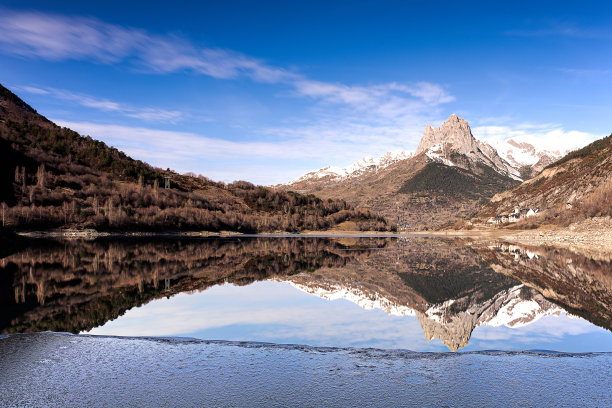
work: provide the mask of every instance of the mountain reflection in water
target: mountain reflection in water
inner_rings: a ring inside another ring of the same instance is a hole
[[[451,240],[416,238],[246,238],[140,240],[46,241],[0,260],[0,333],[43,331],[77,332],[88,331],[120,316],[133,307],[184,292],[191,293],[226,283],[245,285],[262,280],[286,282],[302,291],[327,299],[347,299],[367,309],[380,309],[391,315],[416,316],[427,340],[440,339],[452,352],[466,346],[475,328],[481,326],[519,328],[548,315],[560,315],[564,310],[609,330],[612,326],[612,272],[610,259],[592,259],[564,250]]]

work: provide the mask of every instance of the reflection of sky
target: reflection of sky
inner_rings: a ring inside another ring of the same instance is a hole
[[[449,351],[439,339],[427,343],[420,325],[416,317],[391,316],[380,310],[366,310],[347,300],[328,301],[303,292],[286,283],[264,281],[245,286],[236,286],[229,284],[214,287],[200,293],[177,295],[169,299],[159,299],[141,307],[129,310],[123,316],[89,332],[93,334],[129,336],[176,336],[223,340],[237,340],[305,344],[321,346],[346,346],[411,349],[417,351]],[[591,324],[585,320],[562,315],[545,317],[529,325],[519,328],[481,326],[474,330],[470,343],[464,350],[500,349],[505,350],[523,350],[540,349],[566,351],[612,351],[612,333]]]

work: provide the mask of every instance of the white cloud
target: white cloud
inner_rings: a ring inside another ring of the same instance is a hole
[[[96,335],[147,336],[197,336],[198,332],[210,333],[225,327],[241,326],[250,341],[290,342],[297,340],[302,343],[331,346],[361,346],[446,351],[445,347],[438,340],[427,344],[418,321],[415,317],[404,317],[390,316],[380,310],[365,310],[351,302],[343,300],[329,301],[302,292],[285,283],[261,281],[247,286],[222,285],[209,288],[201,293],[179,294],[169,299],[161,298],[141,307],[131,309],[119,318],[89,332]],[[245,340],[245,333],[232,333],[223,338],[229,340]]]
[[[65,90],[50,88],[43,88],[27,86],[22,86],[17,88],[32,94],[48,95],[62,100],[74,102],[82,106],[87,107],[106,112],[115,112],[123,116],[134,118],[147,121],[157,121],[174,123],[182,118],[183,114],[180,111],[146,107],[137,107],[127,104],[96,97],[89,95],[72,92]]]
[[[194,157],[203,159],[220,158],[240,158],[248,157],[271,158],[286,154],[301,158],[304,152],[297,152],[285,151],[286,147],[281,144],[272,142],[236,142],[220,139],[211,138],[187,132],[170,131],[139,127],[134,127],[115,125],[109,125],[85,122],[71,122],[60,120],[54,120],[58,125],[67,127],[105,142],[115,147],[129,151],[133,149],[155,156],[171,158],[177,160],[188,157]]]
[[[375,110],[384,116],[389,113],[396,115],[418,108],[434,106],[454,100],[440,85],[424,82],[405,84],[391,83],[369,86],[354,86],[316,81],[235,51],[215,48],[201,48],[175,35],[154,35],[143,30],[112,25],[92,18],[72,17],[36,12],[23,12],[3,10],[0,20],[0,49],[6,52],[28,57],[35,57],[52,60],[74,59],[79,60],[91,60],[105,64],[126,63],[141,68],[145,67],[157,73],[168,73],[186,70],[221,79],[230,79],[245,76],[255,81],[265,83],[282,83],[294,88],[296,95],[310,97],[326,102],[341,104],[364,110]]]
[[[295,92],[299,95],[319,100],[325,103],[331,103],[345,105],[356,111],[369,113],[368,119],[374,116],[387,120],[401,118],[407,115],[433,108],[443,103],[453,101],[454,97],[449,94],[439,85],[426,82],[419,82],[412,85],[400,84],[394,82],[385,84],[366,86],[352,86],[304,79],[295,82]]]
[[[29,86],[23,86],[17,88],[20,89],[31,94],[44,95],[48,95],[49,93],[47,90],[40,88]]]
[[[554,124],[520,124],[512,126],[492,125],[488,126],[484,125],[475,127],[472,130],[475,137],[482,140],[499,140],[497,141],[512,139],[517,141],[530,143],[539,149],[564,152],[582,147],[602,137],[590,133],[573,130],[566,130],[562,126]]]
[[[133,157],[163,168],[169,167],[181,172],[198,172],[217,180],[229,181],[243,179],[262,184],[284,183],[301,175],[304,169],[296,166],[296,162],[305,161],[321,164],[332,163],[349,164],[360,159],[365,151],[374,154],[400,149],[410,140],[405,134],[419,134],[420,129],[399,128],[350,123],[325,124],[311,126],[264,129],[263,134],[275,136],[271,141],[244,141],[238,142],[187,132],[161,130],[149,128],[102,124],[87,122],[73,122],[53,119],[58,125],[70,128],[84,135],[89,135],[121,150]],[[210,166],[210,161],[241,161],[243,165]]]

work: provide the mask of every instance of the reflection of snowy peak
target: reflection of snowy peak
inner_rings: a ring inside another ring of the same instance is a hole
[[[450,307],[461,300],[450,300],[442,304],[431,307],[424,313],[417,313],[420,322],[427,340],[435,338],[441,339],[450,350],[455,351],[467,345],[471,336],[473,329],[481,325],[519,327],[532,323],[547,315],[558,314],[563,310],[546,300],[538,293],[521,284],[502,292],[485,302],[469,305],[463,310],[455,311]]]
[[[339,285],[335,285],[331,284],[323,286],[307,286],[290,281],[286,281],[296,288],[302,291],[319,297],[328,300],[344,299],[350,301],[367,310],[377,309],[385,311],[388,314],[398,316],[415,316],[415,310],[405,306],[399,305],[381,296],[377,293],[370,294],[366,294],[363,290],[356,288],[343,287]]]
[[[492,298],[480,303],[470,304],[466,298],[448,300],[440,304],[431,305],[425,310],[415,305],[403,305],[392,301],[375,292],[369,293],[364,289],[353,287],[346,287],[335,284],[314,282],[308,285],[300,284],[287,280],[293,286],[307,293],[329,300],[343,299],[348,300],[367,310],[374,309],[380,309],[391,315],[404,316],[417,316],[422,327],[427,341],[436,338],[440,339],[450,350],[455,351],[467,345],[473,329],[481,325],[519,327],[532,323],[547,315],[558,314],[563,310],[546,300],[537,292],[521,284],[499,293]]]
[[[558,314],[563,310],[558,307],[554,307],[547,301],[542,302],[543,298],[538,297],[526,299],[521,297],[519,292],[525,288],[522,284],[511,289],[505,301],[497,311],[495,316],[485,324],[496,327],[505,326],[513,328],[525,326],[538,320],[544,316]]]
[[[357,177],[369,171],[383,169],[396,162],[413,157],[413,152],[401,150],[401,151],[388,152],[382,156],[376,158],[371,156],[365,157],[355,163],[343,168],[332,166],[328,166],[319,170],[307,173],[300,177],[288,183],[289,184],[312,180],[327,179],[330,181],[339,181],[352,178]]]

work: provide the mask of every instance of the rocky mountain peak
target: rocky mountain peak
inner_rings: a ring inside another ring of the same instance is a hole
[[[452,114],[447,119],[440,127],[433,127],[428,124],[426,127],[422,138],[417,149],[416,154],[428,151],[430,149],[437,146],[447,146],[460,153],[467,154],[478,149],[477,143],[471,132],[470,126],[466,120],[457,116],[456,114]]]
[[[468,121],[452,113],[440,127],[433,127],[427,125],[415,154],[416,155],[423,153],[432,161],[440,162],[449,166],[458,166],[469,170],[470,166],[464,159],[453,158],[453,153],[464,156],[470,163],[480,163],[492,168],[500,174],[518,179],[518,171],[499,155],[493,147],[486,143],[477,140],[473,136]]]

